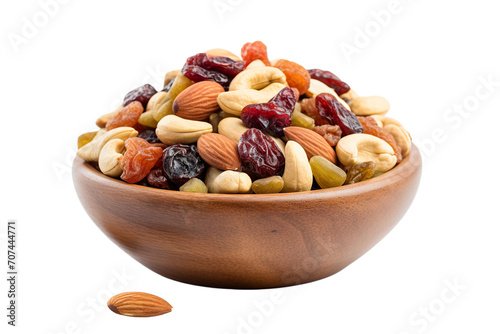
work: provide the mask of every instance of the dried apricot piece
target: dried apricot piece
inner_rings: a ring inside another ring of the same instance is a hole
[[[162,148],[153,146],[144,139],[136,137],[126,139],[125,144],[126,151],[121,161],[121,165],[123,172],[121,176],[121,179],[129,183],[137,183],[147,176],[158,160],[162,156],[163,152]]]
[[[310,80],[311,78],[308,71],[300,65],[294,62],[283,59],[279,59],[273,66],[281,70],[285,74],[288,85],[292,88],[296,88],[299,92],[299,95],[303,95],[308,89],[310,85]]]
[[[245,68],[252,62],[257,59],[263,61],[266,66],[271,66],[267,53],[267,47],[262,41],[257,41],[252,43],[247,43],[242,47],[241,52],[241,56],[245,63]]]
[[[367,117],[357,117],[359,121],[363,127],[363,133],[369,134],[377,137],[385,141],[393,148],[397,158],[397,163],[401,162],[403,157],[402,158],[401,148],[396,142],[393,136],[388,131],[381,127],[379,127],[375,119],[369,116]]]
[[[106,127],[107,131],[120,127],[134,127],[137,123],[139,118],[143,112],[144,108],[141,102],[137,101],[133,101],[125,107],[118,112],[114,117],[107,122]]]

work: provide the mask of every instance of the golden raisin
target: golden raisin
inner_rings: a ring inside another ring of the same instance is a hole
[[[126,151],[121,161],[121,165],[123,172],[121,176],[121,179],[129,183],[137,183],[147,176],[150,171],[155,165],[158,160],[162,157],[163,151],[162,147],[153,146],[144,139],[136,137],[126,139],[125,144]]]
[[[344,184],[352,184],[360,182],[373,177],[375,170],[376,164],[372,161],[365,162],[353,165],[348,168],[346,180]]]
[[[321,135],[332,147],[336,146],[342,135],[342,131],[338,125],[334,125],[326,124],[327,125],[315,126],[314,126],[312,130]]]
[[[301,100],[301,104],[302,112],[303,113],[310,117],[314,119],[315,125],[320,126],[318,125],[323,125],[330,124],[327,120],[322,118],[319,114],[317,109],[316,106],[315,98],[309,98]]]
[[[358,121],[359,120],[363,127],[363,133],[372,135],[377,137],[385,141],[393,148],[397,158],[397,163],[402,162],[402,157],[401,148],[396,142],[393,136],[386,130],[381,127],[379,127],[375,119],[371,117],[367,116],[368,117],[358,117]]]

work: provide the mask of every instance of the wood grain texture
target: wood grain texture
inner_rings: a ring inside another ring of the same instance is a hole
[[[257,195],[196,194],[150,188],[126,183],[103,175],[79,158],[75,159],[73,167],[74,184],[81,202],[90,217],[108,237],[139,262],[161,275],[181,282],[214,287],[248,289],[282,287],[314,281],[337,273],[364,254],[384,237],[399,221],[407,211],[417,191],[421,173],[421,155],[414,145],[410,154],[395,168],[387,173],[359,184],[349,185],[338,188],[297,193]]]

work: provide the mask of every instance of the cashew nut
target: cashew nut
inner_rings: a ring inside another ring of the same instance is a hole
[[[395,140],[397,145],[401,148],[401,152],[403,157],[407,156],[410,152],[411,148],[411,143],[412,139],[408,131],[403,127],[401,123],[396,120],[395,119],[380,115],[374,115],[370,117],[375,119],[379,125],[389,132],[393,136]]]
[[[167,93],[167,92],[164,91],[160,91],[153,95],[149,100],[146,107],[146,112],[152,110],[162,99],[166,97]]]
[[[343,165],[349,167],[363,162],[372,161],[376,164],[375,172],[385,172],[393,168],[397,162],[397,158],[393,149],[386,141],[372,135],[366,134],[352,134],[341,138],[336,147],[337,157]]]
[[[209,167],[205,177],[205,184],[207,185],[209,193],[223,193],[228,194],[249,193],[251,189],[252,181],[250,177],[246,173],[233,171],[222,171],[213,167]]]
[[[249,128],[245,126],[241,119],[234,117],[229,117],[220,121],[218,125],[218,133],[225,136],[233,141],[238,144],[239,140],[243,133],[249,129]],[[271,139],[276,143],[282,152],[286,151],[285,150],[285,145],[281,139],[267,135]]]
[[[120,139],[124,141],[129,138],[137,136],[138,132],[134,129],[130,127],[119,127],[106,132],[100,136],[96,136],[91,142],[86,145],[82,147],[77,151],[77,155],[81,158],[86,161],[90,161],[97,162],[99,158],[100,153],[105,144],[110,141],[114,139]]]
[[[181,144],[190,144],[196,142],[200,136],[206,133],[211,133],[213,129],[210,123],[202,121],[196,121],[184,119],[174,115],[167,115],[158,122],[156,134],[163,143],[168,145]]]
[[[286,77],[284,73],[280,70],[275,67],[256,67],[244,70],[234,77],[229,87],[230,92],[231,91],[243,89],[253,89],[260,90],[273,83],[280,83],[284,85],[286,84]]]
[[[246,67],[246,69],[250,69],[260,67],[266,67],[265,63],[262,60],[258,59],[253,61]]]
[[[282,192],[293,192],[310,191],[313,183],[313,176],[312,171],[306,152],[297,142],[291,140],[287,142],[285,149],[285,167],[283,176],[284,186]]]
[[[315,97],[320,94],[323,93],[327,93],[333,95],[346,109],[351,110],[349,106],[344,100],[339,97],[335,90],[331,88],[322,82],[316,79],[311,79],[310,81],[310,85],[308,89],[305,94],[310,98]]]
[[[341,95],[339,97],[343,99],[348,101],[347,102],[349,105],[354,99],[359,97],[359,95],[352,89],[351,88],[348,92]]]
[[[385,114],[389,111],[390,107],[389,102],[385,98],[378,96],[369,96],[367,97],[358,97],[353,100],[350,104],[351,110],[354,113],[359,116],[364,116],[381,115]]]
[[[210,57],[217,57],[221,56],[222,57],[226,57],[231,59],[234,61],[242,61],[242,59],[236,55],[229,51],[224,49],[216,48],[215,49],[211,49],[206,51],[205,53]]]
[[[217,98],[217,101],[221,109],[228,113],[238,116],[240,116],[244,107],[251,104],[262,103],[266,103],[278,94],[284,87],[286,86],[280,83],[273,83],[261,90],[249,89],[244,89],[220,93]]]
[[[123,156],[125,149],[124,141],[120,139],[114,139],[107,142],[103,147],[99,155],[98,164],[99,164],[99,168],[103,174],[113,177],[117,177],[121,175],[123,171],[121,167],[120,162]]]

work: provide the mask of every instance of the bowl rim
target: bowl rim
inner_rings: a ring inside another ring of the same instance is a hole
[[[183,200],[189,200],[194,201],[198,200],[217,199],[223,201],[228,200],[234,202],[242,201],[243,202],[271,199],[276,200],[303,200],[306,195],[308,199],[314,200],[333,196],[340,197],[353,195],[382,188],[390,184],[403,180],[408,176],[420,170],[422,164],[421,153],[413,142],[410,152],[401,162],[388,172],[374,178],[357,183],[333,188],[312,190],[301,192],[280,193],[266,194],[234,194],[200,193],[183,192],[176,190],[171,190],[155,188],[136,184],[130,184],[118,179],[103,174],[91,165],[91,164],[76,156],[73,163],[73,174],[80,173],[85,177],[107,186],[115,188],[119,191],[128,191],[147,192],[154,196],[161,196]]]

